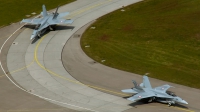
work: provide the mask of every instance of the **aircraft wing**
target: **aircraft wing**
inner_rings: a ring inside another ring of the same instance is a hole
[[[62,24],[69,24],[73,23],[73,20],[69,20],[61,19],[54,19],[56,20],[52,20],[48,23],[51,25]]]
[[[165,84],[167,85],[158,86],[160,87],[156,87],[153,89],[161,92],[165,92],[172,86]]]
[[[148,91],[150,92],[142,92],[135,95],[127,99],[134,102],[135,101],[137,101],[145,98],[154,97],[155,96],[152,92]]]
[[[49,26],[48,22],[47,24],[45,24],[41,27],[39,28],[39,32],[40,31],[45,28]]]
[[[28,23],[36,25],[40,23],[41,19],[24,19],[19,23]]]
[[[138,93],[138,92],[132,89],[125,89],[120,91],[123,91],[121,92],[128,93]]]

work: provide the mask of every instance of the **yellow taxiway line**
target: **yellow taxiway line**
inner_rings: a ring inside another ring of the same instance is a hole
[[[104,91],[115,94],[120,95],[124,97],[126,96],[130,96],[130,95],[118,92],[113,91],[106,89],[91,85],[84,84],[75,80],[72,80],[70,79],[55,73],[51,71],[43,66],[42,65],[38,60],[37,56],[37,52],[40,44],[46,36],[43,36],[37,44],[35,48],[34,55],[34,60],[28,65],[24,67],[18,69],[12,72],[10,72],[10,74],[21,71],[22,70],[29,67],[30,66],[34,63],[35,60],[37,64],[43,69],[53,75],[57,77],[61,78],[70,82],[75,83],[80,85],[84,85],[89,87],[103,91]],[[73,13],[72,14],[68,16],[68,20],[70,18],[76,17],[75,16],[87,11],[99,6],[107,3],[113,1],[111,0],[106,0],[108,1],[102,2],[97,4],[86,8]],[[191,110],[178,107],[172,106],[173,108],[184,111],[189,112],[196,112]],[[6,75],[2,75],[1,77],[0,75],[0,78],[4,76]],[[9,110],[12,111],[16,111],[14,110]],[[49,110],[51,110],[50,108]],[[22,109],[21,111],[23,111]],[[26,111],[25,109],[24,111]]]
[[[104,91],[111,93],[116,94],[123,96],[130,96],[128,94],[124,94],[124,93],[117,92],[102,88],[86,84],[84,84],[80,82],[75,80],[71,80],[71,79],[65,77],[55,73],[52,71],[46,68],[38,61],[37,54],[38,49],[40,44],[46,36],[47,35],[43,36],[37,44],[35,48],[34,54],[34,58],[37,64],[43,69],[51,74],[55,76],[63,79],[76,84],[83,85],[96,89]]]

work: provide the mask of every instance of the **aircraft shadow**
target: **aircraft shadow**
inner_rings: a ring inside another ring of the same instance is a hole
[[[59,25],[55,26],[55,31],[60,30],[64,30],[71,29],[72,30],[76,27],[72,26],[66,26]],[[25,28],[35,29],[35,25],[24,25]]]
[[[177,107],[187,109],[189,108],[185,106],[177,103],[175,104],[171,105]]]
[[[35,25],[31,25],[27,24],[28,25],[24,25],[23,27],[33,29],[35,28]]]
[[[136,106],[143,105],[148,105],[149,101],[148,103],[148,99],[142,99],[142,100],[135,102],[134,102],[128,105],[136,108],[138,107]],[[176,104],[172,104],[172,106],[182,108],[187,109],[189,108],[185,106],[177,103]],[[165,105],[168,105],[165,103],[163,103],[155,101],[151,103],[157,103]],[[131,97],[130,95],[129,97],[122,97],[125,99],[129,98],[130,97]]]
[[[71,29],[72,30],[76,27],[72,26],[64,26],[60,25],[55,27],[55,31],[60,30],[64,30]]]
[[[55,27],[55,31],[58,31],[70,29],[72,30],[76,27],[72,26],[62,26],[60,25]],[[50,32],[50,30],[46,30],[48,31],[44,31],[46,32],[42,34],[41,37],[38,37],[34,38],[32,42],[30,43],[33,44],[36,42],[42,37]],[[35,25],[25,25],[24,27],[32,29],[34,29]]]
[[[41,36],[42,37],[38,37],[38,36],[32,40],[31,44],[34,44],[36,42],[45,35],[49,33],[51,31],[48,30],[44,32]]]

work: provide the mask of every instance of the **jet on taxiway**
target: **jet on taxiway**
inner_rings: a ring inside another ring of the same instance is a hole
[[[167,85],[167,84],[165,85],[153,88],[152,87],[147,76],[144,75],[143,78],[143,84],[142,82],[139,86],[134,80],[133,83],[135,87],[131,89],[128,89],[122,90],[122,92],[127,93],[134,93],[136,94],[131,97],[127,99],[134,102],[137,101],[144,99],[148,99],[148,103],[149,102],[155,101],[163,103],[168,103],[168,106],[172,105],[170,104],[180,103],[184,104],[188,104],[187,102],[174,94],[174,93],[167,91],[171,86]]]
[[[58,7],[55,12],[56,13],[47,13],[45,6],[45,5],[42,6],[43,12],[41,12],[42,17],[43,16],[42,18],[30,19],[24,19],[20,22],[23,23],[28,23],[36,25],[36,26],[32,34],[30,39],[32,40],[33,39],[38,36],[38,37],[42,37],[40,36],[49,28],[51,30],[55,30],[55,25],[60,24],[70,24],[74,21],[72,20],[67,20],[61,18],[65,16],[66,16],[70,13],[69,12],[61,13],[56,12],[58,11]]]

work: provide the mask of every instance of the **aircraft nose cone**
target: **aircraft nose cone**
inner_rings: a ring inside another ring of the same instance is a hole
[[[185,100],[181,101],[185,104],[188,104]]]
[[[31,35],[30,41],[31,39],[32,41],[35,37],[35,35]]]

